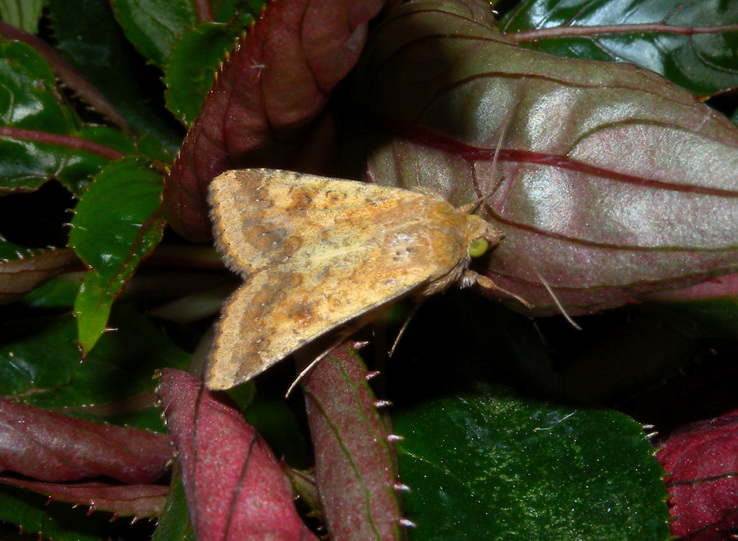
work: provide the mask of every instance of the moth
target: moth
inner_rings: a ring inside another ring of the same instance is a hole
[[[495,287],[491,280],[468,269],[472,258],[482,255],[501,241],[502,233],[466,208],[457,209],[438,195],[372,184],[269,169],[227,170],[211,182],[209,195],[216,245],[227,266],[244,277],[246,282],[227,300],[218,323],[206,368],[206,385],[212,389],[226,389],[249,380],[304,345],[342,325],[357,320],[363,322],[402,297],[427,297],[455,285],[466,287],[478,282],[485,287]]]

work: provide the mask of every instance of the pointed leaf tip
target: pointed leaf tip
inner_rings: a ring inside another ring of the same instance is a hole
[[[290,487],[277,460],[259,434],[245,422],[242,415],[222,394],[207,390],[201,382],[183,371],[164,369],[158,389],[169,430],[178,452],[191,520],[198,539],[202,541],[257,540],[269,537],[287,540],[316,539],[303,523],[295,510]]]

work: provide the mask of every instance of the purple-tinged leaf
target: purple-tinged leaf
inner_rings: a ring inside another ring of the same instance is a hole
[[[16,300],[53,277],[67,266],[76,261],[76,257],[71,250],[65,249],[30,250],[0,241],[0,304]]]
[[[396,466],[396,455],[388,439],[389,434],[377,410],[376,399],[368,384],[366,368],[356,352],[343,344],[316,365],[303,382],[308,418],[315,455],[316,477],[325,521],[332,539],[403,539],[404,535],[399,497],[396,488],[399,482]]]
[[[719,541],[729,538],[729,534],[738,528],[738,410],[719,417],[694,423],[681,427],[667,438],[658,454],[658,458],[668,475],[666,482],[670,493],[670,511],[675,520],[671,524],[672,535],[686,536],[695,541]]]
[[[272,2],[227,59],[203,105],[202,111],[189,133],[166,182],[164,200],[168,221],[179,234],[191,240],[206,241],[212,238],[206,200],[207,185],[216,175],[228,169],[253,165],[288,167],[294,160],[305,135],[323,109],[332,90],[354,65],[363,47],[367,23],[383,6],[380,0],[307,1],[293,0],[288,2]]]
[[[288,540],[315,539],[296,513],[290,488],[277,460],[264,441],[253,428],[245,422],[240,412],[227,402],[226,394],[209,392],[199,380],[182,371],[165,369],[158,390],[169,430],[178,452],[193,528],[199,541],[258,540],[268,538]]]
[[[49,483],[33,481],[4,476],[0,476],[0,483],[6,484],[47,495],[50,500],[68,502],[75,504],[88,506],[90,510],[111,512],[118,516],[132,516],[138,518],[155,517],[160,515],[169,489],[164,485],[118,485],[109,483],[93,482],[63,483]]]
[[[621,305],[650,290],[682,287],[738,270],[738,130],[725,118],[659,76],[630,65],[566,59],[520,48],[498,33],[487,3],[471,0],[419,1],[404,5],[383,22],[370,42],[355,84],[355,95],[368,106],[368,116],[376,133],[369,136],[376,144],[368,155],[367,174],[374,181],[408,188],[420,184],[461,205],[486,196],[482,213],[507,235],[488,260],[486,272],[498,285],[534,304],[539,315],[558,312],[543,282],[547,282],[570,313],[582,313]],[[493,160],[502,140],[498,160]]]
[[[161,434],[107,424],[95,423],[24,405],[0,397],[0,471],[11,471],[43,481],[70,481],[94,477],[105,476],[127,483],[151,483],[163,475],[172,456],[171,446],[167,438]]]

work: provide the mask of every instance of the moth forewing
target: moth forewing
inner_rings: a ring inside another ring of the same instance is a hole
[[[309,342],[339,326],[375,312],[406,295],[429,295],[455,284],[468,285],[469,243],[481,237],[494,247],[502,236],[483,219],[457,210],[437,196],[358,182],[273,170],[228,171],[214,180],[209,193],[217,245],[231,268],[247,276],[245,284],[227,301],[217,328],[206,371],[206,384],[213,389],[226,389],[251,378]]]

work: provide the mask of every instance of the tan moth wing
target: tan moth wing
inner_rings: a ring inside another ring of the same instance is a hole
[[[364,249],[363,244],[373,237],[370,225],[374,215],[393,208],[403,199],[423,198],[422,194],[364,183],[269,169],[228,170],[214,179],[209,188],[209,199],[214,227],[216,245],[230,269],[247,277],[259,270],[290,262],[303,261],[331,246],[346,248],[354,246],[357,253]]]
[[[207,387],[224,390],[251,378],[305,344],[340,325],[410,293],[430,294],[458,281],[468,265],[468,244],[473,238],[484,237],[495,243],[500,235],[478,217],[463,214],[438,197],[376,185],[273,170],[226,171],[212,182],[210,195],[217,245],[231,268],[248,276],[246,283],[233,294],[224,307],[206,371]]]

